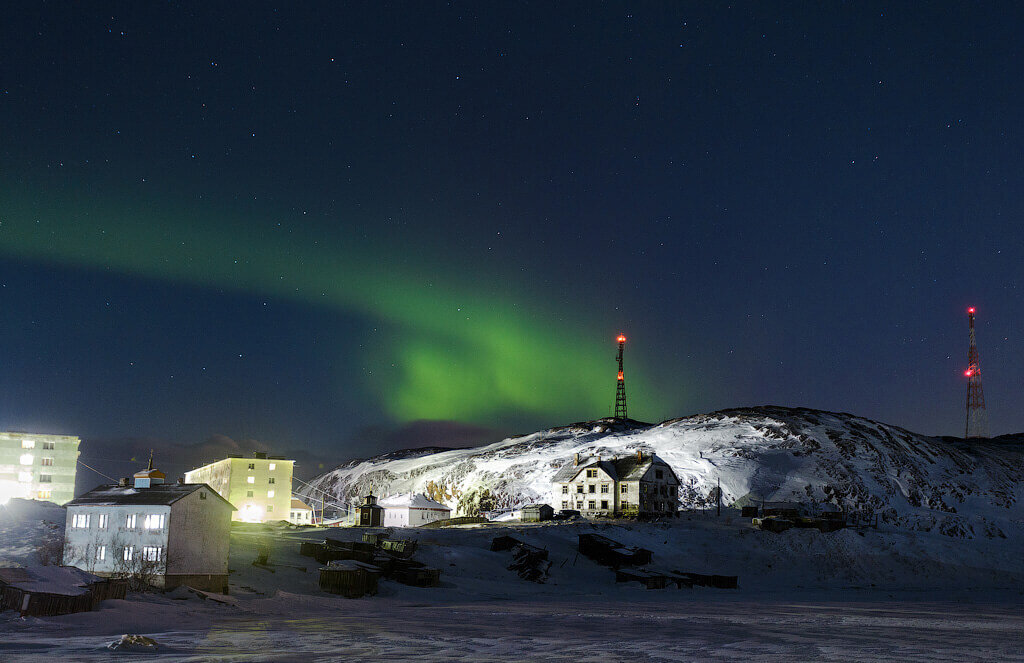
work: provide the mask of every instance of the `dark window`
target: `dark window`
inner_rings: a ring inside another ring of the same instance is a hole
[[[47,474],[40,474],[39,477],[38,481],[41,483],[47,483],[52,482],[52,476]]]
[[[605,493],[605,494],[609,492],[609,485],[607,484],[602,484],[601,487],[601,493]]]
[[[607,510],[608,508],[608,501],[606,500],[602,500],[601,503],[601,509],[603,510]]]
[[[199,494],[199,498],[202,500],[205,500],[206,498],[206,493],[201,491]]]
[[[597,476],[597,470],[595,469],[589,469],[586,476],[589,478],[596,478]]]
[[[623,495],[624,494],[628,492],[628,485],[626,484],[622,484],[621,487],[620,491]]]
[[[594,500],[590,500],[589,502],[588,500],[588,509],[592,510],[596,509],[596,503]]]
[[[577,500],[576,505],[577,510],[581,510],[583,507],[583,503],[582,501],[578,501]]]
[[[562,501],[562,509],[568,509],[569,507],[569,502],[567,501]]]
[[[577,493],[580,494],[584,493],[584,489],[583,485],[577,485]]]
[[[272,477],[268,479],[269,484],[274,484],[275,482],[275,478]]]
[[[55,443],[53,442],[43,442],[42,447],[45,450],[51,450],[55,449]]]
[[[253,491],[247,491],[247,497],[253,497]]]
[[[655,475],[657,479],[662,479],[663,477],[663,471],[661,470],[656,470]]]
[[[596,493],[596,486],[594,485],[589,485],[588,488],[588,492],[591,493]]]
[[[249,463],[248,465],[248,469],[252,470],[255,468],[255,464],[253,463]]]
[[[562,488],[562,494],[568,494],[568,487],[567,485],[563,485]]]

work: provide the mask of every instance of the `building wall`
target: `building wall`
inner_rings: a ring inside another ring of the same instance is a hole
[[[439,509],[421,508],[402,506],[389,507],[385,506],[384,521],[384,526],[405,527],[418,527],[428,523],[450,518],[451,514],[450,510]]]
[[[73,499],[80,439],[74,436],[48,435],[11,432],[0,432],[0,504],[12,497],[46,500],[59,504],[63,504]]]
[[[156,546],[161,548],[161,562],[151,564],[151,572],[163,576],[169,551],[168,542],[169,529],[173,521],[171,505],[78,505],[68,507],[63,556],[63,564],[76,567],[103,576],[132,572],[138,567],[144,546]],[[146,516],[151,514],[164,514],[163,526],[157,530],[145,528]],[[88,526],[84,528],[75,527],[76,515],[88,515]],[[126,545],[133,548],[133,559],[129,562],[124,559],[123,549]],[[97,552],[101,546],[105,548],[104,559],[97,559]],[[134,527],[128,528],[128,518],[131,514],[135,516]],[[107,516],[106,526],[102,528],[100,519],[103,515]]]
[[[584,515],[613,514],[618,510],[617,482],[600,468],[583,468],[572,481],[560,484],[556,490],[553,505],[560,509],[564,508],[580,510]],[[597,476],[587,476],[587,470],[593,470]],[[568,502],[569,506],[562,507],[563,502]],[[603,488],[607,491],[602,493]]]
[[[227,577],[231,516],[231,507],[202,487],[174,503],[170,523],[170,537],[167,558],[167,576],[207,575]]]
[[[671,469],[666,464],[654,463],[644,474],[640,482],[640,512],[644,514],[655,515],[675,514],[678,507],[678,481]]]
[[[186,473],[185,478],[186,483],[206,483],[237,508],[232,517],[235,521],[260,522],[276,520],[288,520],[290,513],[293,465],[294,461],[288,460],[253,458],[228,458],[196,469]]]

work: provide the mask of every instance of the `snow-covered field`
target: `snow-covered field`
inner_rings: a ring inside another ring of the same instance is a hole
[[[957,538],[891,527],[821,534],[813,530],[791,530],[779,535],[756,531],[736,515],[698,515],[664,523],[555,523],[472,526],[442,530],[396,530],[393,535],[418,538],[417,559],[442,570],[441,587],[417,588],[382,580],[378,596],[349,600],[320,592],[316,561],[298,555],[299,542],[325,537],[356,540],[361,532],[349,529],[324,530],[237,526],[231,534],[231,593],[224,604],[181,595],[130,595],[126,601],[107,601],[99,611],[53,618],[19,618],[12,612],[0,614],[0,661],[106,661],[123,657],[181,661],[333,661],[337,660],[506,661],[543,660],[587,661],[816,660],[991,661],[1024,660],[1024,564],[1020,539]],[[578,534],[592,531],[654,551],[652,568],[739,575],[739,590],[705,588],[648,590],[631,583],[614,583],[614,573],[575,553]],[[549,550],[552,564],[546,584],[529,583],[507,568],[512,555],[488,550],[492,537],[506,533]],[[152,636],[162,647],[152,655],[115,653],[104,648],[124,632]],[[251,565],[260,544],[269,545],[273,572]],[[0,562],[15,549],[24,551],[30,541],[0,539]],[[49,531],[45,526],[15,531]]]

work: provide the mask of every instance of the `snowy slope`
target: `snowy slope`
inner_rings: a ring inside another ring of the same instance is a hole
[[[1024,447],[1019,436],[980,441],[928,437],[844,413],[767,406],[729,410],[667,421],[654,425],[606,419],[575,424],[508,439],[483,447],[419,453],[407,452],[347,463],[310,482],[348,504],[370,491],[383,496],[404,492],[421,492],[448,505],[459,515],[541,501],[561,506],[551,493],[550,478],[577,453],[606,457],[643,451],[656,453],[673,467],[682,482],[681,504],[698,507],[720,480],[725,504],[770,501],[835,504],[852,511],[869,511],[879,514],[882,522],[957,536],[1003,537],[1007,530],[1024,527]]]
[[[0,567],[31,565],[47,562],[52,563],[58,562],[64,533],[66,514],[65,508],[52,503],[15,498],[0,507]],[[49,553],[49,559],[40,559],[41,548],[44,556]],[[52,559],[55,554],[58,559]]]

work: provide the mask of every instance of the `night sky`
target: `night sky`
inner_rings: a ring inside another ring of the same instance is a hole
[[[740,3],[588,3],[358,3],[221,5],[170,3],[22,3],[5,9],[0,36],[0,428],[82,435],[82,460],[115,477],[134,469],[151,446],[169,462],[189,466],[231,450],[268,449],[300,458],[299,474],[396,447],[471,444],[610,414],[615,392],[615,335],[625,332],[629,414],[646,422],[737,406],[774,404],[846,411],[929,434],[963,435],[968,304],[977,307],[982,376],[993,435],[1024,430],[1024,319],[1019,286],[1024,268],[1021,10],[1014,4]]]

